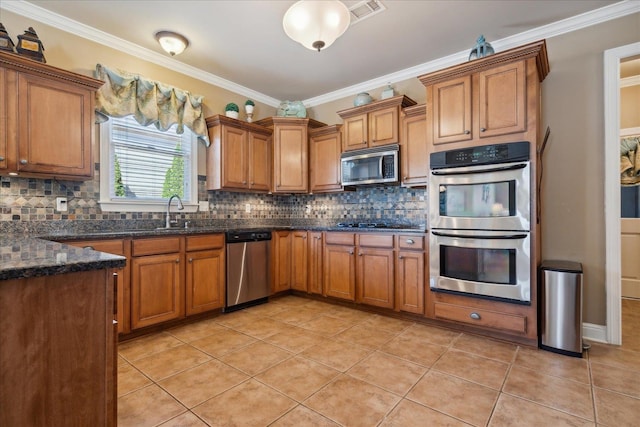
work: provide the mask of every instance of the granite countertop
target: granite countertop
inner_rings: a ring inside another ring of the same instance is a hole
[[[126,261],[125,257],[109,254],[88,249],[84,249],[42,239],[15,235],[0,237],[0,280],[4,280],[53,275],[82,271],[110,268],[124,267]]]
[[[191,235],[217,233],[236,231],[268,230],[273,231],[286,230],[334,231],[357,233],[369,233],[373,232],[384,233],[390,232],[413,233],[426,233],[423,227],[393,228],[346,228],[335,225],[273,226],[217,226],[207,225],[187,228],[179,227],[168,229],[155,228],[107,230],[50,230],[33,237],[22,234],[10,234],[0,237],[0,280],[34,277],[98,269],[123,267],[126,261],[125,257],[105,253],[64,244],[64,241],[87,239],[112,239],[138,237],[152,237],[174,235]]]

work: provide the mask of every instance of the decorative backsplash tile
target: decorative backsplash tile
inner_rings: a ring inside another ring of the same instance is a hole
[[[255,225],[327,225],[354,220],[383,221],[413,225],[426,225],[426,190],[418,188],[404,188],[396,186],[364,187],[348,192],[307,195],[279,195],[244,193],[221,191],[206,191],[205,176],[199,176],[198,183],[199,200],[208,200],[209,211],[177,215],[178,219],[202,225],[217,225],[224,223]],[[164,222],[164,212],[138,212],[132,213],[102,212],[99,205],[99,170],[97,170],[94,179],[86,182],[77,182],[15,177],[0,177],[0,232],[42,233],[51,230],[62,230],[70,228],[91,231],[162,226]],[[55,197],[68,197],[68,212],[55,211]],[[247,204],[251,206],[250,213],[244,211]]]

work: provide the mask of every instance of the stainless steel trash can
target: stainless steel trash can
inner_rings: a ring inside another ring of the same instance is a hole
[[[540,310],[539,347],[546,350],[575,357],[582,357],[582,296],[583,278],[582,265],[577,262],[552,260],[554,261],[543,261],[540,267],[540,286],[539,298]]]

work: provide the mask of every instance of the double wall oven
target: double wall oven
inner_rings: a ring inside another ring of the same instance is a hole
[[[430,155],[429,201],[430,249],[430,286],[433,291],[458,293],[530,305],[531,273],[531,218],[530,187],[531,173],[528,141],[467,148],[434,153]]]

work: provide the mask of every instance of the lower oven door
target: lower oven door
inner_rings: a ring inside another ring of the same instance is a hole
[[[531,268],[530,247],[530,232],[505,232],[469,230],[464,231],[448,230],[432,230],[430,242],[430,286],[433,291],[453,292],[525,304],[530,303]]]

